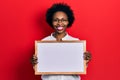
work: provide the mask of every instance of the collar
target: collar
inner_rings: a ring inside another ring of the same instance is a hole
[[[69,36],[69,35],[66,31],[66,35],[62,38],[62,40],[66,40]],[[53,33],[51,33],[51,38],[52,36],[55,40],[56,39],[53,35]]]

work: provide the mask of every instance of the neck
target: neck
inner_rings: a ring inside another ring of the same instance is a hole
[[[54,32],[53,35],[56,39],[58,41],[62,41],[62,38],[66,36],[66,32],[62,33],[58,33]]]

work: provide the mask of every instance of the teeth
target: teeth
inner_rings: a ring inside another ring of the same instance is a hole
[[[62,30],[64,28],[60,26],[56,28],[59,30]]]

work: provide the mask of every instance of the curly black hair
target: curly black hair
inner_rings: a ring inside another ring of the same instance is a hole
[[[56,3],[54,4],[47,10],[46,17],[46,22],[52,27],[53,27],[52,22],[54,13],[59,12],[57,11],[61,11],[67,14],[68,19],[69,23],[67,27],[70,27],[73,23],[75,19],[72,9],[70,8],[71,7],[64,3]]]

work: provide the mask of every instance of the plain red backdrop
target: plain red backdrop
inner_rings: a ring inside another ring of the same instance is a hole
[[[120,54],[119,49],[120,51],[120,5],[119,0],[66,0],[16,0],[1,0],[0,3],[0,80],[40,80],[40,76],[35,76],[30,61],[31,56],[34,54],[34,41],[37,40],[44,38],[44,37],[49,35],[53,30],[46,24],[45,19],[45,13],[49,6],[50,7],[53,3],[58,2],[65,2],[69,4],[74,11],[74,12],[76,19],[72,27],[67,30],[69,34],[73,35],[72,36],[80,38],[82,40],[87,40],[87,50],[91,52],[92,54],[92,60],[89,64],[89,66],[87,70],[87,75],[82,75],[82,80],[120,80],[119,72],[120,70],[120,60],[119,58]]]

